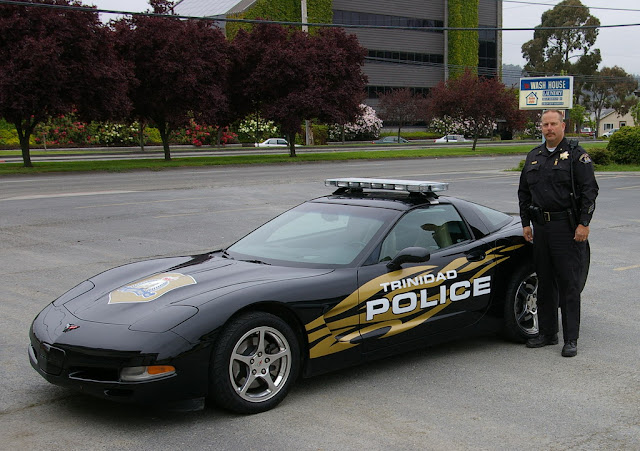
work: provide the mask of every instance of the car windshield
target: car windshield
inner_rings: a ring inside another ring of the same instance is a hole
[[[316,202],[310,202],[298,206],[282,214],[249,234],[228,248],[227,252],[232,258],[267,262],[275,260],[283,263],[340,266],[351,264],[385,225],[398,216],[399,212],[390,209]]]

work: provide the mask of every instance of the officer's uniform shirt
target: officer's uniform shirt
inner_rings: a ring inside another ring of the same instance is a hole
[[[568,140],[563,139],[553,151],[549,152],[544,143],[530,151],[526,158],[524,167],[521,174],[518,192],[520,212],[523,227],[530,225],[531,221],[529,206],[533,205],[549,212],[563,212],[572,207],[570,195],[572,191],[571,182],[571,159],[573,159],[574,184],[579,202],[580,217],[579,222],[585,226],[589,224],[595,208],[595,201],[599,189],[595,177],[593,163],[591,159],[584,149],[579,146],[571,150]]]

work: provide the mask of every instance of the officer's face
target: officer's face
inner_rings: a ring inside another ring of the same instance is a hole
[[[561,115],[553,111],[543,113],[541,121],[542,132],[547,142],[547,147],[556,147],[564,137],[565,124]]]

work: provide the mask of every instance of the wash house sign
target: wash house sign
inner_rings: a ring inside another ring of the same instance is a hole
[[[542,77],[520,78],[519,108],[522,110],[569,109],[573,107],[573,76],[562,76],[558,77]]]

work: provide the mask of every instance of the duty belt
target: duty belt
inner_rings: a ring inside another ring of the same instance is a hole
[[[566,211],[553,212],[541,211],[544,222],[547,222],[561,220],[566,220],[568,217],[568,212]]]

